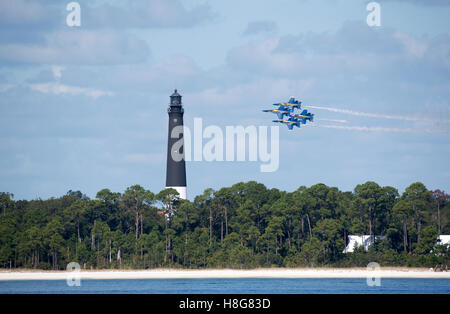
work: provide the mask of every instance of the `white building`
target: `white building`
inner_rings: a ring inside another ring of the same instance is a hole
[[[349,235],[348,238],[349,241],[348,244],[344,250],[343,253],[349,253],[354,252],[355,247],[364,246],[364,250],[368,250],[369,246],[374,242],[370,239],[370,235],[363,235],[361,236],[357,235]],[[439,245],[450,245],[450,235],[439,235],[436,244]],[[375,240],[381,239],[380,240],[385,238],[385,236],[374,236]]]
[[[361,235],[363,236],[355,235],[349,235],[348,238],[349,241],[347,246],[346,247],[343,252],[344,253],[354,252],[355,247],[364,246],[364,250],[368,250],[369,246],[373,243],[373,237],[376,240],[385,238],[385,236],[372,236],[372,240],[370,236],[371,235]]]
[[[450,235],[439,235],[437,241],[437,245],[450,245]]]

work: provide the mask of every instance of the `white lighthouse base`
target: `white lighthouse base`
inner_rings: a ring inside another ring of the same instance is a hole
[[[179,194],[179,198],[182,199],[186,200],[187,198],[187,191],[186,186],[167,186],[166,189],[168,188],[172,188],[176,190]]]

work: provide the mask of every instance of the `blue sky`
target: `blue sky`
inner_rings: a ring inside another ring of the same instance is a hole
[[[204,0],[78,1],[81,6],[81,27],[68,27],[65,22],[67,0],[2,0],[0,4],[0,191],[14,193],[16,199],[46,198],[65,194],[69,190],[79,190],[91,197],[104,188],[122,192],[128,185],[139,184],[155,192],[164,188],[167,141],[167,104],[174,87],[183,95],[186,125],[192,126],[194,117],[202,117],[204,125],[270,125],[272,118],[260,110],[294,95],[316,114],[316,123],[291,133],[280,127],[280,168],[274,173],[261,173],[256,162],[191,162],[187,164],[188,195],[191,199],[209,187],[216,189],[241,181],[258,180],[267,186],[292,191],[302,185],[322,183],[347,191],[368,180],[398,188],[401,192],[412,182],[421,181],[430,189],[450,190],[450,36],[450,2],[441,0],[416,0],[378,1],[381,7],[381,27],[369,27],[366,23],[368,1],[348,0],[208,1]]]

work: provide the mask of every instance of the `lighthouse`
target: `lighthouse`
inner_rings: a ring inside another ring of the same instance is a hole
[[[168,144],[167,157],[166,180],[166,188],[172,188],[178,191],[180,199],[187,199],[186,180],[186,173],[184,153],[183,122],[183,117],[184,111],[181,100],[182,96],[175,89],[174,93],[170,96],[170,104],[168,110],[169,119],[168,130]]]

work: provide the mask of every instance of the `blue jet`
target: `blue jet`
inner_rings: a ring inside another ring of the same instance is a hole
[[[279,107],[277,109],[269,110],[263,110],[263,112],[269,112],[277,114],[278,119],[283,119],[285,115],[289,116],[294,113],[294,109],[300,109],[301,107],[301,101],[295,100],[295,98],[294,97],[290,97],[289,101],[286,103],[277,103],[272,105],[277,106]]]
[[[287,106],[280,104],[279,103],[279,107],[277,109],[269,110],[261,110],[264,112],[269,112],[277,114],[278,119],[283,119],[285,115],[288,116],[293,113],[293,109],[291,106],[291,108]],[[274,105],[276,105],[275,103]]]
[[[292,131],[294,126],[300,128],[301,124],[305,124],[309,121],[312,122],[315,114],[310,113],[306,110],[304,110],[299,114],[295,113],[295,109],[301,110],[301,106],[302,102],[297,100],[293,97],[291,97],[287,103],[277,103],[272,105],[279,107],[277,109],[269,110],[261,110],[264,112],[269,112],[277,114],[278,120],[273,120],[273,122],[284,124],[286,124],[289,130]]]
[[[292,107],[294,109],[296,108],[300,110],[302,102],[297,100],[296,100],[292,95],[287,103],[279,103],[287,106]],[[280,105],[278,104],[273,104],[276,105]]]
[[[281,123],[282,124],[286,124],[288,128],[289,131],[292,131],[294,126],[298,127],[299,129],[302,122],[302,121],[292,116],[291,116],[287,119],[285,119],[273,120],[273,122]]]
[[[306,120],[307,121],[313,122],[314,114],[310,113],[307,112],[307,110],[303,110],[301,114],[299,114],[291,113],[290,116],[295,118],[300,119],[303,124],[306,124]]]

